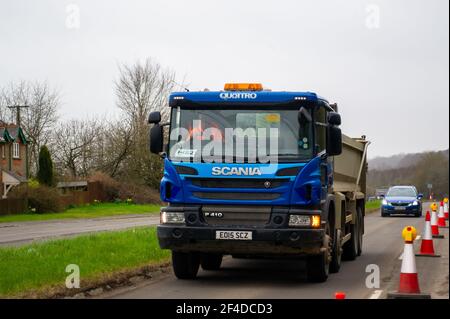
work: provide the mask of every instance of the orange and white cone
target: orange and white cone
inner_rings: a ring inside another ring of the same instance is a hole
[[[446,222],[444,212],[443,201],[441,201],[440,204],[438,218],[438,227],[442,228],[446,228]]]
[[[446,220],[450,219],[449,218],[449,209],[448,198],[444,198],[444,215]]]
[[[416,266],[413,243],[417,235],[417,232],[415,228],[411,226],[408,226],[403,229],[402,234],[403,238],[405,242],[403,254],[398,291],[394,293],[388,293],[388,298],[396,299],[401,298],[401,299],[408,298],[424,298],[428,299],[432,297],[428,294],[424,294],[420,292],[418,275]]]
[[[441,256],[436,254],[435,254],[432,235],[430,217],[430,213],[431,212],[427,211],[425,221],[425,227],[423,237],[422,239],[420,252],[415,255],[417,256],[439,257]]]
[[[438,218],[436,210],[437,210],[437,205],[438,204],[434,203],[430,205],[432,210],[431,215],[431,221],[432,237],[435,238],[444,238],[444,236],[439,234]]]
[[[400,276],[400,280],[398,292],[403,293],[420,293],[417,270],[416,267],[413,242],[416,236],[416,232],[415,228],[411,226],[406,226],[402,233],[405,243],[402,261],[401,271]]]

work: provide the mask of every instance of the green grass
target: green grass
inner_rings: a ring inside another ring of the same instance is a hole
[[[66,266],[70,264],[76,264],[80,267],[81,288],[83,288],[83,282],[98,278],[117,271],[131,269],[151,264],[156,264],[169,261],[170,252],[159,248],[156,236],[156,227],[147,227],[124,231],[101,233],[79,237],[17,247],[0,248],[0,296],[11,296],[34,289],[47,287],[55,285],[65,287],[65,279],[69,274],[65,272]]]
[[[377,210],[381,207],[381,200],[374,200],[372,201],[367,201],[365,205],[366,211],[368,212],[372,211]]]
[[[160,205],[147,204],[143,205],[120,203],[102,203],[98,204],[93,204],[67,209],[66,211],[59,213],[55,213],[35,214],[31,213],[0,216],[0,223],[5,222],[32,221],[37,221],[57,219],[80,218],[92,218],[122,215],[133,214],[154,213],[159,212]]]

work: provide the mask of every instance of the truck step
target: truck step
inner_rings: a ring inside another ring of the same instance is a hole
[[[349,233],[343,237],[342,240],[342,245],[348,241],[348,239],[349,241],[351,237],[351,233]]]
[[[346,224],[351,222],[352,220],[352,214],[348,214],[350,215],[346,215],[346,221],[345,222]]]

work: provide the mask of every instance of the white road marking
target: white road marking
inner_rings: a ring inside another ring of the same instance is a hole
[[[417,235],[416,239],[415,240],[417,241],[421,239],[421,235]]]
[[[379,299],[379,298],[381,295],[383,291],[384,290],[375,290],[369,298],[370,299]]]
[[[403,258],[403,253],[402,253],[399,258],[399,260],[402,260]]]

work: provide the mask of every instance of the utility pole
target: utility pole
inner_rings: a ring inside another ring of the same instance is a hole
[[[20,128],[21,127],[21,123],[20,110],[22,108],[26,108],[30,106],[28,105],[10,105],[12,106],[7,106],[8,108],[13,109],[15,108],[16,110],[16,126],[17,124]]]

